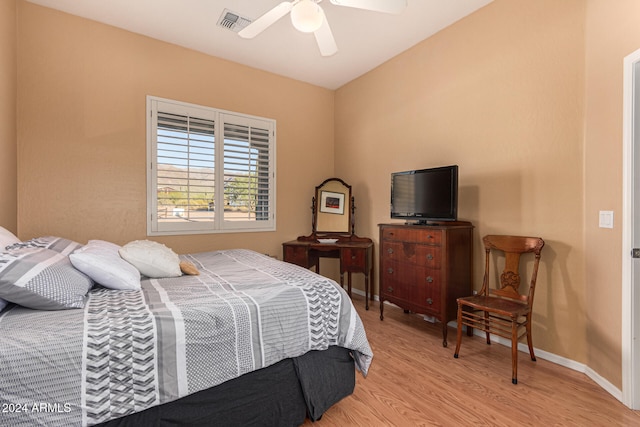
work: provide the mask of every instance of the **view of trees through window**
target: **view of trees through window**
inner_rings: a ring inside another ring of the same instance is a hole
[[[163,222],[198,221],[213,221],[216,214],[224,214],[225,220],[253,220],[260,219],[262,210],[261,195],[268,196],[268,131],[242,126],[225,124],[223,189],[222,206],[216,206],[215,135],[215,125],[213,121],[159,112],[157,132],[157,195],[158,221]]]

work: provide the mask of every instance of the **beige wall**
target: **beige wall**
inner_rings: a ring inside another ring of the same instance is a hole
[[[621,314],[622,246],[622,181],[623,58],[640,48],[640,3],[636,0],[620,0],[613,2],[605,0],[589,0],[587,9],[586,58],[585,171],[586,196],[585,201],[585,243],[587,290],[586,300],[588,348],[588,364],[592,369],[619,386],[621,382]],[[615,214],[614,230],[598,228],[598,210],[613,210]]]
[[[181,252],[243,246],[280,255],[280,242],[310,230],[310,201],[315,185],[335,174],[351,184],[356,198],[356,232],[377,239],[377,223],[389,222],[389,175],[392,171],[456,163],[460,165],[460,217],[476,224],[475,282],[479,287],[482,265],[479,237],[491,232],[540,235],[546,240],[535,311],[534,344],[539,348],[585,364],[617,387],[621,387],[620,301],[622,84],[622,58],[640,47],[640,4],[635,0],[498,0],[335,92],[265,73],[18,0],[17,40],[13,0],[0,3],[0,113],[10,118],[18,105],[17,128],[11,118],[0,123],[1,187],[0,222],[10,227],[16,223],[15,190],[18,186],[18,231],[22,238],[55,233],[80,240],[100,238],[121,242],[145,237],[145,155],[144,96],[149,94],[275,118],[278,122],[278,232],[158,238]],[[613,231],[597,228],[597,210],[615,210],[617,220]],[[11,169],[18,138],[18,172]]]
[[[2,202],[0,204],[0,226],[4,227],[15,233],[17,232],[17,195],[16,142],[17,138],[16,129],[16,101],[17,97],[16,88],[16,6],[15,0],[0,0],[0,117],[3,117],[0,121],[0,193]]]
[[[475,224],[475,287],[480,288],[483,268],[481,236],[491,233],[542,236],[546,241],[536,297],[533,333],[535,347],[584,363],[588,362],[583,220],[584,195],[583,158],[585,2],[581,0],[561,1],[496,0],[484,8],[405,52],[373,71],[339,89],[336,94],[336,173],[355,187],[359,233],[378,238],[377,223],[390,222],[389,211],[390,172],[452,164],[460,166],[459,217]]]
[[[357,202],[359,234],[377,236],[377,223],[388,222],[389,175],[391,171],[456,163],[460,165],[460,217],[476,224],[475,283],[478,288],[482,272],[479,238],[488,233],[535,234],[546,239],[534,320],[534,342],[537,348],[583,363],[620,389],[622,383],[621,360],[621,326],[622,110],[622,59],[640,47],[640,3],[634,0],[619,1],[595,0],[554,1],[496,0],[488,6],[336,91],[336,174],[353,184]],[[598,228],[598,210],[614,210],[616,217],[614,230]]]
[[[333,91],[277,76],[91,21],[20,1],[18,5],[18,159],[18,227],[23,238],[51,234],[65,236],[83,242],[96,237],[121,243],[146,237],[146,171],[145,96],[151,95],[277,119],[277,232],[197,235],[154,238],[182,253],[234,247],[245,247],[280,256],[282,242],[311,231],[311,200],[315,186],[333,174]]]

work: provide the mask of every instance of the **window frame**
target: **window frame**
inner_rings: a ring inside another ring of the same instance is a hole
[[[146,128],[147,138],[147,187],[147,236],[227,233],[276,231],[276,121],[271,119],[148,95],[146,101],[147,124]],[[214,121],[214,154],[215,164],[214,187],[214,206],[224,206],[225,148],[225,123],[237,126],[248,126],[268,131],[268,183],[267,220],[225,220],[225,211],[214,212],[213,221],[199,221],[180,223],[164,223],[158,220],[158,182],[157,178],[158,142],[157,112],[195,117]]]

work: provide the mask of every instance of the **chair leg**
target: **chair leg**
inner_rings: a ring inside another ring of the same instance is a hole
[[[485,325],[484,329],[486,333],[486,343],[490,345],[491,344],[490,335],[490,325],[489,314],[486,310],[484,313]]]
[[[530,355],[532,361],[536,361],[536,358],[534,353],[534,349],[532,344],[531,325],[531,315],[530,313],[527,317],[526,329],[527,339],[528,346]]]
[[[512,345],[512,384],[517,385],[517,365],[518,359],[517,361],[518,355],[518,335],[517,333],[518,329],[516,321],[518,319],[512,318],[512,339],[511,337]]]
[[[448,345],[447,339],[448,333],[448,329],[447,324],[446,322],[442,322],[443,324],[443,347],[447,347]]]
[[[454,358],[458,358],[460,348],[461,344],[462,334],[462,309],[461,304],[458,303],[457,318],[457,329],[456,348],[454,354]]]

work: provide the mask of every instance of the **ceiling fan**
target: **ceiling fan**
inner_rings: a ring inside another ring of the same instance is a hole
[[[297,30],[307,33],[314,33],[315,38],[322,56],[330,56],[336,53],[338,49],[329,25],[323,10],[319,4],[322,0],[294,0],[289,2],[283,1],[247,26],[238,33],[241,37],[249,39],[255,37],[288,13],[290,13],[292,24]],[[403,11],[407,4],[407,0],[330,0],[331,4],[380,12],[397,14]]]

